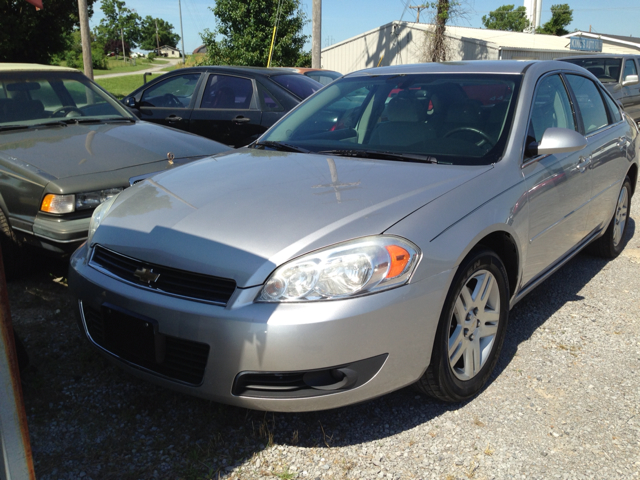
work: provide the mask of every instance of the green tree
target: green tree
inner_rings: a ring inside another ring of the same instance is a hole
[[[204,44],[207,48],[207,64],[267,66],[274,25],[277,21],[277,30],[271,66],[309,66],[311,61],[310,52],[304,52],[303,49],[308,37],[301,32],[307,21],[306,16],[300,7],[300,0],[217,0],[215,7],[210,7],[216,18],[216,26],[213,31],[206,29],[201,35]]]
[[[79,26],[77,0],[60,0],[45,2],[42,10],[36,11],[35,7],[22,0],[0,0],[0,62],[24,62],[49,64],[54,55],[63,55],[68,47],[68,34],[75,27]],[[96,0],[87,0],[90,16],[93,12],[92,5]]]
[[[124,36],[124,41],[134,49],[140,40],[140,26],[141,18],[135,11],[127,8],[124,0],[102,0],[101,7],[104,17],[98,26],[94,28],[94,34],[100,41],[106,45],[109,41],[120,40]]]
[[[552,16],[550,20],[536,30],[541,33],[559,36],[568,34],[570,32],[565,28],[573,21],[573,11],[568,4],[551,5],[551,9]]]
[[[167,45],[172,47],[176,47],[181,37],[173,31],[174,29],[173,25],[162,19],[157,19],[147,15],[141,22],[140,29],[140,48],[147,50],[153,50],[157,48],[156,33],[156,21],[157,23],[159,43],[160,46]]]
[[[516,7],[513,5],[504,5],[499,7],[495,10],[490,12],[488,16],[482,16],[482,24],[488,29],[492,29],[505,31],[522,32],[530,25],[526,15],[526,7],[522,6]]]

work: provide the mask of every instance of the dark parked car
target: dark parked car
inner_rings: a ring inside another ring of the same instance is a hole
[[[1,64],[0,69],[0,234],[6,269],[18,268],[24,244],[34,245],[56,254],[70,253],[86,239],[91,215],[95,207],[140,179],[202,157],[219,153],[229,149],[222,144],[194,135],[140,121],[117,101],[80,72],[74,69],[26,64]]]
[[[636,122],[640,123],[640,82],[639,78],[640,66],[640,55],[588,55],[559,58],[559,60],[575,64],[587,69],[598,78],[613,97],[622,105],[624,109]]]
[[[415,383],[418,389],[443,401],[460,402],[474,397],[490,379],[506,334],[510,308],[587,246],[608,259],[617,256],[625,246],[629,210],[637,179],[640,132],[591,73],[572,64],[552,61],[479,61],[390,66],[355,72],[331,83],[276,124],[251,146],[197,162],[142,182],[101,205],[93,215],[90,239],[71,257],[69,279],[83,333],[106,357],[144,379],[187,393],[242,407],[286,411],[325,409],[360,402]]]
[[[170,126],[210,138],[235,147],[248,145],[302,100],[321,88],[322,84],[304,76],[286,70],[275,68],[271,69],[254,67],[222,67],[195,67],[176,70],[161,76],[139,88],[124,99],[123,103],[132,109],[141,119]]]

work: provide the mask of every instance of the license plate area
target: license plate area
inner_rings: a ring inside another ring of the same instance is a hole
[[[104,346],[111,352],[124,359],[142,365],[148,365],[162,363],[163,353],[164,336],[158,333],[158,325],[156,321],[147,317],[141,316],[109,304],[105,304],[101,307],[104,331]]]

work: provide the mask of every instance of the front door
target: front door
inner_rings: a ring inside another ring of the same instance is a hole
[[[568,252],[586,236],[586,220],[591,190],[587,157],[582,151],[524,158],[523,171],[528,189],[527,200],[529,211],[529,243],[523,270],[523,285],[535,278]],[[538,83],[530,117],[528,143],[532,141],[540,142],[546,129],[552,127],[567,128],[576,130],[576,121],[566,88],[559,74],[545,76]]]
[[[193,106],[193,98],[197,88],[201,73],[188,73],[186,74],[177,74],[151,86],[144,90],[139,101],[140,119],[188,131],[191,113]]]

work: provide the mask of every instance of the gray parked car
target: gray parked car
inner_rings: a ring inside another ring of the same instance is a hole
[[[116,100],[78,71],[73,69],[30,64],[0,64],[0,235],[6,268],[11,275],[21,267],[23,247],[30,244],[57,255],[71,254],[86,238],[91,215],[95,207],[132,184],[156,172],[163,171],[199,158],[229,150],[222,144],[194,135],[140,121]]]
[[[640,66],[640,55],[588,55],[559,58],[558,60],[572,63],[585,68],[596,76],[615,99],[620,102],[624,109],[635,121],[640,123],[640,82],[639,78]]]
[[[475,396],[489,380],[504,340],[510,308],[587,245],[606,257],[615,257],[623,248],[629,208],[638,173],[639,131],[590,72],[565,62],[482,61],[384,67],[348,74],[309,98],[248,147],[153,177],[108,200],[94,212],[88,242],[72,256],[68,283],[76,298],[81,328],[91,343],[114,362],[142,378],[191,394],[247,408],[288,411],[324,409],[360,402],[412,384],[443,401],[461,401]]]

